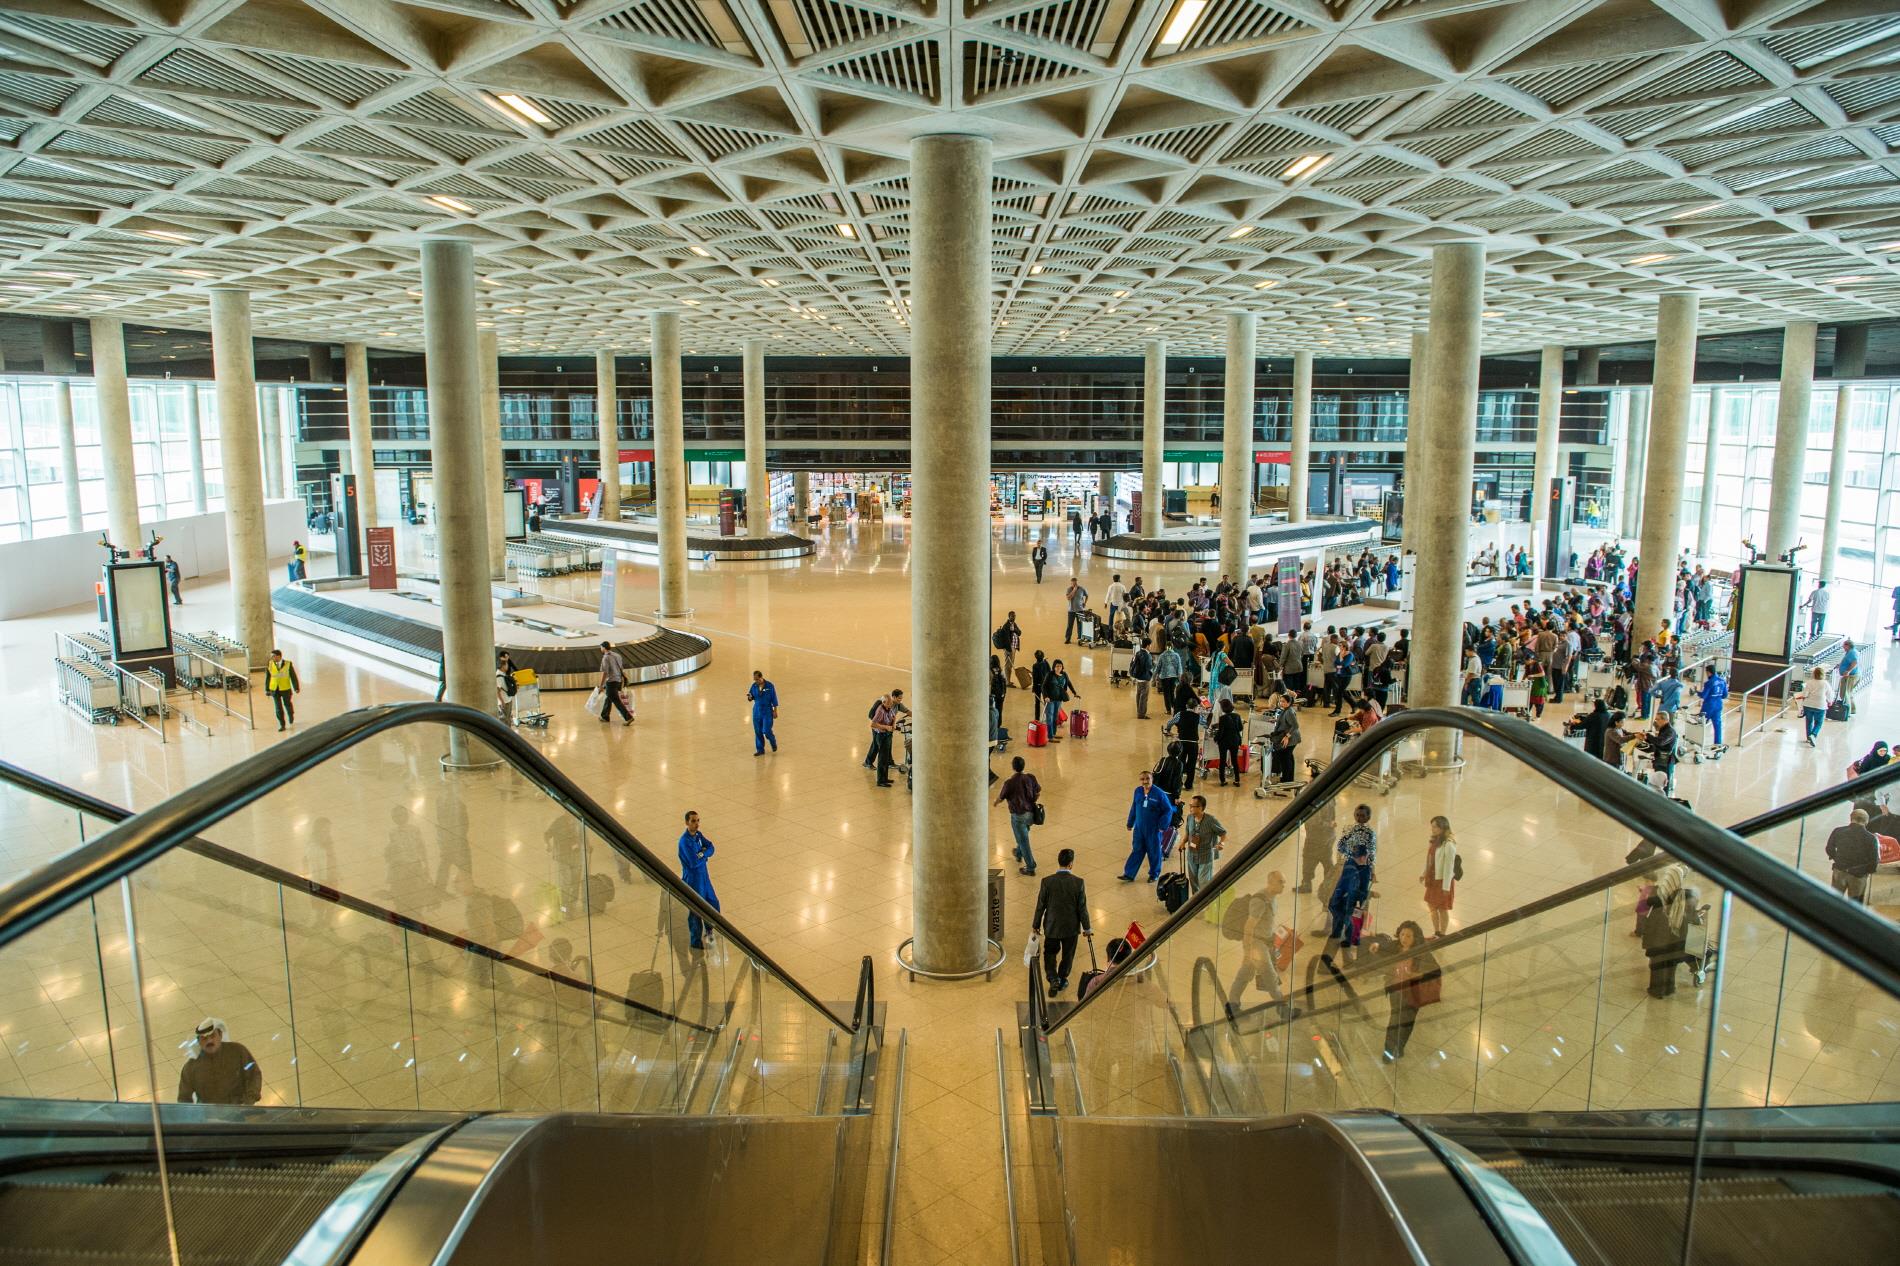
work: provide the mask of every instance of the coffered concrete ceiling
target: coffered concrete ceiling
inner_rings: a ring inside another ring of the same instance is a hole
[[[1900,12],[1885,0],[641,0],[27,0],[0,7],[0,310],[203,326],[210,283],[250,285],[260,334],[416,348],[421,342],[418,241],[448,234],[475,246],[484,312],[506,351],[642,349],[650,309],[687,312],[687,351],[724,354],[757,335],[785,354],[907,351],[909,140],[930,131],[980,132],[994,138],[996,352],[1128,353],[1159,334],[1180,354],[1218,351],[1224,312],[1260,312],[1263,353],[1401,354],[1424,317],[1431,245],[1476,236],[1488,245],[1486,351],[1645,337],[1660,290],[1699,290],[1705,331],[1880,317],[1900,308]]]

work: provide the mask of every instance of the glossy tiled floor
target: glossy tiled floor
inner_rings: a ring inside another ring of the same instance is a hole
[[[890,950],[911,931],[909,792],[876,789],[862,768],[866,706],[880,690],[909,683],[911,624],[906,523],[894,520],[829,530],[810,561],[716,566],[692,574],[695,627],[714,640],[713,665],[692,677],[638,688],[632,728],[582,715],[579,695],[548,695],[553,724],[531,740],[669,863],[683,811],[697,808],[718,851],[711,868],[726,913],[816,995],[848,1008],[860,955],[872,954],[892,1029],[908,1029],[910,1057],[897,1247],[903,1265],[1006,1261],[994,1036],[1002,1028],[1015,1092],[1015,1005],[1023,993],[1020,950],[1036,882],[1015,874],[1002,810],[992,818],[992,861],[1007,874],[1009,968],[991,982],[912,984],[894,969]],[[363,927],[326,930],[327,959],[308,935],[323,912],[278,905],[269,884],[205,879],[209,864],[183,857],[138,894],[162,1092],[170,1093],[181,1043],[199,1015],[218,1013],[259,1053],[269,1099],[421,1106],[462,1102],[476,1081],[509,1106],[585,1105],[579,1072],[616,1042],[625,1076],[607,1105],[639,1104],[664,1056],[627,1026],[590,1025],[554,987],[522,988],[501,965],[474,979],[422,946]],[[667,912],[644,891],[589,922],[563,906],[559,886],[519,865],[517,849],[545,852],[552,807],[501,776],[470,793],[472,849],[463,875],[428,742],[376,743],[351,762],[236,817],[211,838],[366,897],[500,941],[480,894],[507,894],[543,936],[520,954],[545,966],[585,953],[603,984],[641,967]],[[1075,570],[1099,599],[1113,572],[1054,537],[1046,582],[1034,583],[1023,524],[997,526],[993,603],[1023,621],[1026,647],[1065,654],[1095,725],[1091,738],[1021,752],[1044,784],[1050,819],[1035,841],[1046,867],[1060,847],[1075,847],[1103,937],[1162,916],[1150,887],[1118,884],[1129,788],[1160,752],[1159,722],[1136,723],[1131,692],[1109,686],[1106,651],[1061,650],[1062,581]],[[1597,872],[1629,846],[1494,756],[1451,778],[1409,782],[1375,802],[1385,876],[1416,875],[1430,813],[1452,812],[1469,860],[1453,928]],[[56,705],[47,669],[53,629],[90,626],[88,610],[0,625],[0,755],[122,804],[149,806],[277,739],[265,717],[255,732],[197,708],[211,734],[172,730],[168,744],[133,726],[94,727]],[[140,1035],[100,1014],[129,1000],[120,910],[100,909],[108,997],[81,988],[87,965],[64,952],[38,955],[31,973],[0,972],[0,1092],[143,1094]],[[1882,644],[1855,722],[1829,727],[1815,752],[1784,722],[1719,762],[1684,766],[1678,791],[1714,821],[1732,821],[1835,780],[1846,761],[1900,728],[1889,692],[1897,661]],[[1776,1084],[1815,1093],[1839,1082],[1839,1050],[1856,1048],[1849,1098],[1893,1092],[1895,1035],[1883,1021],[1846,1043],[1853,991],[1802,963],[1798,1007],[1811,1041],[1800,1065],[1779,1064]],[[280,642],[301,669],[305,720],[368,704],[430,696],[433,684],[286,630]],[[1515,1060],[1407,1070],[1421,1107],[1438,1086],[1449,1103],[1481,1075],[1493,1106],[1568,1105],[1584,1091],[1534,1050]],[[1578,987],[1519,994],[1484,1018],[1448,1007],[1416,1039],[1451,1051],[1547,1028],[1580,1007]],[[6,802],[0,821],[0,874],[11,875],[71,844],[71,825]],[[1600,1035],[1650,1035],[1680,1024],[1641,1004],[1641,958],[1632,956]],[[1636,1102],[1663,1089],[1654,1060],[1632,1066],[1607,1049],[1598,1063],[1599,1103]],[[754,757],[744,689],[755,666],[778,684],[778,753]],[[1215,785],[1205,792],[1239,844],[1285,802]],[[1729,1076],[1741,1096],[1766,1092],[1764,1019],[1748,1013]],[[757,1103],[810,1097],[795,1040],[783,1052],[790,1078],[732,1091]],[[189,585],[180,628],[227,626],[223,585]],[[620,576],[620,609],[643,614],[656,604],[654,571],[629,564]],[[538,583],[550,597],[592,606],[598,580],[579,577]],[[730,955],[714,953],[714,998],[745,988]],[[1201,571],[1141,569],[1145,582],[1183,590]],[[1397,880],[1387,918],[1415,917],[1412,882]],[[1005,723],[1020,737],[1028,720],[1028,696],[1013,693]],[[794,1008],[769,995],[758,1000],[761,1031]],[[1761,975],[1751,968],[1736,993],[1763,1007]],[[1588,935],[1566,926],[1549,939],[1556,956]],[[317,1018],[290,1033],[286,996]],[[1308,713],[1308,747],[1326,741],[1331,726]]]

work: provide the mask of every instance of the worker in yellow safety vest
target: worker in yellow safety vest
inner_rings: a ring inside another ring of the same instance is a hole
[[[265,667],[266,677],[266,689],[272,701],[280,733],[286,729],[287,724],[295,723],[292,695],[301,691],[300,682],[294,665],[284,657],[280,649],[273,649],[270,658]]]

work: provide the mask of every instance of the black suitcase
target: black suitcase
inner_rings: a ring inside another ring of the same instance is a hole
[[[1157,895],[1164,905],[1169,914],[1173,914],[1186,904],[1189,896],[1189,886],[1187,876],[1179,871],[1162,876],[1157,885]]]
[[[1843,701],[1836,699],[1827,706],[1825,714],[1828,721],[1847,721],[1850,715],[1848,707]]]
[[[634,1026],[649,1031],[658,1031],[666,1026],[668,1019],[664,1012],[665,986],[663,977],[653,969],[632,972],[627,986],[626,997],[631,1004],[628,1009],[629,1022]]]

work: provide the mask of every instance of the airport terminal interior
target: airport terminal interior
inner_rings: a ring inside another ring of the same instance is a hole
[[[1900,474],[1900,11],[1850,0],[36,0],[0,5],[0,1262],[356,1266],[596,1262],[1025,1266],[1250,1262],[1679,1266],[1891,1259],[1900,1224]]]

